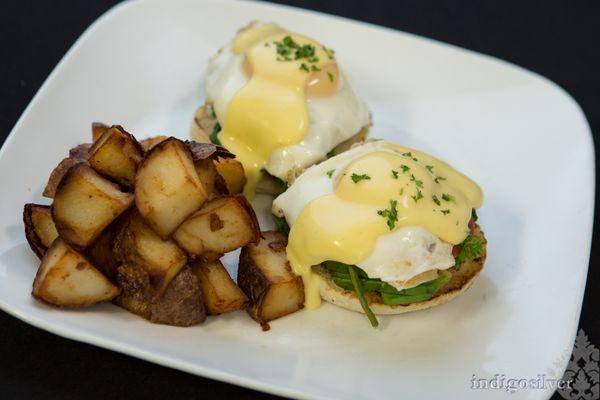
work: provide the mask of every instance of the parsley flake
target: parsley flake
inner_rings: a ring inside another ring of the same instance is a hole
[[[379,210],[378,209],[377,214],[385,218],[387,218],[387,225],[391,231],[392,230],[393,230],[398,219],[397,212],[397,200],[390,200],[390,207],[389,209]]]
[[[415,185],[419,188],[423,188],[423,182],[420,180],[416,179],[416,178],[413,173],[412,175],[411,173],[410,180],[411,181],[415,182]]]
[[[398,171],[392,170],[391,173],[392,171],[392,175],[393,179],[398,179],[398,173],[399,175]]]
[[[353,173],[351,176],[352,181],[355,183],[357,183],[363,180],[370,180],[371,178],[371,177],[365,174],[357,175],[359,174]]]
[[[415,195],[411,196],[411,197],[415,202],[415,203],[419,202],[417,201],[423,198],[423,197],[422,193],[420,189],[417,189],[417,191]]]
[[[435,183],[439,183],[441,181],[447,180],[446,179],[445,177],[437,176],[436,175],[435,180],[434,178]]]
[[[404,152],[406,153],[402,153],[402,156],[408,157],[412,159],[414,161],[418,161],[418,159],[412,155],[412,152]]]
[[[405,173],[409,171],[410,169],[411,168],[406,165],[403,164],[399,167],[401,167],[403,173]]]
[[[451,202],[455,202],[455,197],[449,194],[443,193],[442,195],[442,199],[445,201]]]
[[[445,215],[446,215],[450,213],[450,210],[448,209],[442,209],[444,210],[440,210],[444,216]]]
[[[433,171],[433,166],[431,165],[426,165],[426,167],[428,170],[428,171],[432,173]]]
[[[440,201],[436,195],[432,195],[432,199],[436,205],[441,206],[441,202]]]
[[[333,83],[334,79],[333,74],[331,72],[327,72],[328,77],[331,83],[332,81]]]
[[[323,51],[325,52],[327,56],[330,60],[334,59],[335,55],[335,51],[332,49],[327,48],[326,46],[322,46]]]
[[[331,180],[333,174],[335,171],[335,169],[334,169],[327,171],[326,174]]]

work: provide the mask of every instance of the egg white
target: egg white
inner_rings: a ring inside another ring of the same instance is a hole
[[[418,226],[411,226],[396,229],[379,237],[376,242],[373,250],[369,256],[357,264],[370,278],[377,278],[389,283],[399,289],[403,289],[413,286],[407,283],[411,278],[431,270],[444,270],[451,267],[456,263],[452,253],[452,245],[443,241],[427,230]],[[385,146],[385,141],[373,141],[356,147],[309,168],[282,194],[274,200],[272,210],[275,215],[285,217],[288,224],[292,226],[305,206],[314,199],[333,193],[336,179],[352,161],[368,153],[376,151],[394,152]],[[336,169],[330,179],[326,172]],[[348,218],[352,216],[340,215],[339,218]]]
[[[291,181],[305,168],[325,158],[327,153],[337,145],[358,133],[362,128],[370,123],[370,114],[366,105],[358,95],[342,71],[339,72],[340,89],[331,96],[307,99],[309,125],[305,138],[298,144],[279,148],[272,152],[265,169],[271,174],[285,181]],[[221,50],[209,60],[205,81],[206,95],[206,100],[213,104],[217,120],[222,123],[225,119],[228,106],[235,94],[249,81],[243,70],[244,54],[233,54],[230,45]]]

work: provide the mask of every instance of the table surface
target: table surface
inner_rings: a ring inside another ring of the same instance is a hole
[[[373,23],[428,37],[501,58],[541,74],[558,83],[578,101],[587,117],[596,143],[600,134],[600,59],[595,42],[597,38],[597,20],[600,15],[600,3],[593,1],[567,2],[524,2],[514,1],[465,3],[458,1],[420,1],[398,0],[392,2],[381,0],[360,1],[338,0],[325,2],[315,1],[283,1],[279,2]],[[75,398],[100,399],[122,397],[156,398],[231,397],[244,399],[277,397],[180,372],[89,345],[65,339],[30,326],[0,311],[0,386],[4,398],[19,399],[23,398],[66,399]],[[4,140],[31,99],[52,69],[86,27],[117,1],[82,2],[78,0],[29,3],[10,0],[3,3],[0,27],[4,60],[0,65],[0,80],[3,94],[0,99],[0,144]],[[580,325],[593,344],[600,345],[599,293],[591,289],[600,283],[598,269],[592,267],[597,263],[600,250],[597,237],[598,217],[596,213],[590,268]]]

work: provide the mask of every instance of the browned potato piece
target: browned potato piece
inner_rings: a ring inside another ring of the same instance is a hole
[[[85,256],[102,272],[115,283],[117,272],[117,268],[121,263],[114,250],[115,239],[124,226],[130,219],[131,213],[135,211],[131,209],[124,213],[111,223],[92,244],[85,249]]]
[[[26,238],[31,248],[37,256],[41,259],[58,235],[56,228],[52,219],[50,206],[31,204],[24,205],[23,218]]]
[[[88,151],[91,146],[90,144],[81,144],[69,150],[69,156],[61,161],[53,170],[51,173],[45,188],[43,192],[43,196],[49,198],[54,198],[59,183],[70,168],[79,163],[86,163],[89,157]]]
[[[99,138],[89,150],[89,163],[98,173],[127,187],[133,186],[136,172],[144,153],[143,149],[134,137],[119,126],[113,126],[105,131],[103,135]]]
[[[171,137],[155,146],[149,151],[139,167],[135,180],[135,199],[138,210],[155,232],[165,239],[190,215],[199,209],[207,199],[207,195],[195,170],[191,154],[185,144],[176,138]]]
[[[112,283],[80,254],[67,245],[61,238],[57,238],[49,249],[44,257],[34,280],[32,293],[34,297],[47,303],[59,307],[84,307],[115,298],[121,290]]]
[[[122,192],[118,186],[103,178],[87,164],[81,163],[71,168],[60,182],[52,206],[52,217],[60,236],[68,243],[78,248],[85,248],[95,240],[105,228],[132,204],[134,199],[132,194]]]
[[[142,140],[139,142],[145,153],[146,152],[148,151],[156,145],[167,139],[167,138],[168,137],[159,135],[154,137],[149,138]]]
[[[257,245],[251,244],[244,247],[241,252],[237,280],[239,286],[249,298],[250,304],[247,310],[251,317],[261,324],[265,324],[272,320],[297,311],[303,307],[304,299],[304,290],[301,278],[293,274],[286,255],[285,249],[287,242],[285,235],[276,231],[262,232],[263,237]]]
[[[195,168],[199,178],[206,192],[209,199],[220,196],[229,194],[226,183],[222,176],[219,173],[212,159],[208,158],[206,159],[198,160],[194,162]]]
[[[228,189],[231,194],[241,194],[246,183],[245,171],[241,162],[231,158],[220,158],[216,164],[216,168],[218,172],[224,179]]]
[[[146,271],[151,285],[158,295],[163,293],[171,281],[187,263],[187,255],[171,240],[163,240],[151,229],[137,212],[132,211],[128,219],[123,226],[115,239],[114,250],[118,260],[122,263],[139,266]]]
[[[221,262],[217,261],[203,261],[195,263],[191,265],[193,271],[198,279],[200,286],[205,307],[208,315],[216,315],[233,311],[244,309],[248,302],[248,298],[234,282]]]
[[[206,315],[199,284],[197,279],[188,266],[184,267],[171,282],[162,296],[157,296],[155,290],[151,287],[149,275],[143,268],[130,264],[124,264],[118,268],[117,281],[123,289],[122,294],[115,299],[115,303],[123,308],[148,320],[155,323],[179,326],[190,326],[205,321]]]
[[[103,123],[99,122],[93,122],[92,125],[92,136],[93,142],[96,142],[110,127],[107,125]]]
[[[255,214],[247,200],[241,195],[220,197],[207,202],[205,206],[188,218],[175,232],[173,236],[177,243],[189,253],[197,256],[206,253],[212,253],[223,254],[258,240],[260,232]]]

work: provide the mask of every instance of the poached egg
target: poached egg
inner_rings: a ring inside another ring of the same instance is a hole
[[[305,306],[310,309],[320,306],[319,286],[320,277],[312,272],[312,267],[326,261],[336,261],[360,267],[371,278],[378,278],[400,290],[416,286],[437,277],[438,271],[450,268],[456,263],[451,250],[468,236],[472,209],[479,207],[483,200],[483,193],[477,184],[447,164],[425,153],[385,141],[372,141],[355,147],[308,169],[282,194],[275,199],[272,210],[276,216],[285,218],[290,227],[287,252],[292,270],[303,278],[306,295]]]
[[[324,159],[327,153],[340,143],[354,136],[370,123],[370,114],[365,104],[357,94],[338,64],[333,50],[314,40],[302,35],[289,32],[277,25],[254,22],[239,32],[231,44],[220,50],[209,62],[205,82],[207,102],[212,103],[216,118],[222,129],[218,134],[218,140],[242,162],[247,176],[247,182],[244,193],[251,198],[263,169],[272,175],[286,182],[290,182],[307,167]]]

